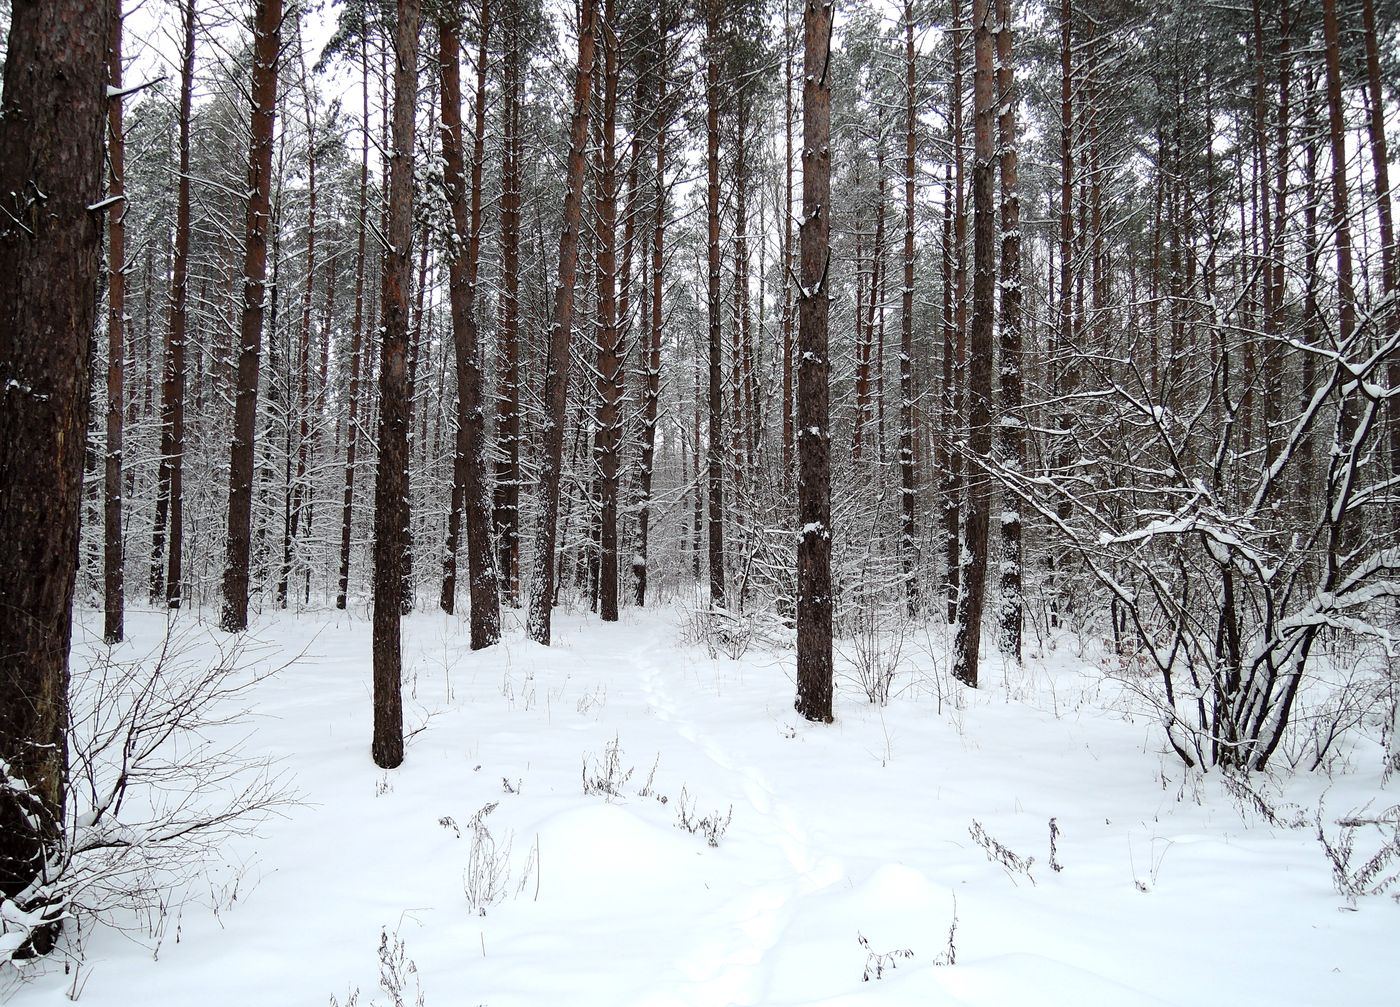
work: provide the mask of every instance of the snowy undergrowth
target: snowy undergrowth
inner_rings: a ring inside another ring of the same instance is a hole
[[[465,622],[425,611],[405,621],[407,759],[387,774],[370,763],[370,626],[338,612],[261,620],[256,636],[304,658],[259,688],[244,751],[285,761],[305,802],[252,837],[232,837],[206,883],[241,876],[242,893],[215,913],[191,893],[157,951],[107,929],[86,934],[80,999],[94,1005],[200,1005],[394,1003],[383,984],[384,948],[412,964],[412,1000],[439,1005],[879,1005],[1389,1003],[1394,996],[1400,907],[1388,895],[1339,894],[1318,830],[1360,870],[1389,837],[1381,820],[1398,801],[1375,742],[1348,740],[1334,773],[1234,781],[1184,772],[1125,690],[1063,645],[1007,670],[991,649],[975,694],[949,682],[943,629],[912,630],[888,705],[872,704],[854,676],[839,681],[835,725],[808,725],[792,713],[793,654],[778,647],[751,646],[738,661],[680,641],[681,611],[627,612],[616,626],[561,613],[552,649],[530,644],[513,622],[501,647],[472,654]],[[59,1003],[74,981],[56,968],[13,990],[17,1004]],[[156,614],[133,613],[130,632],[148,645],[164,627]],[[1369,802],[1370,819],[1337,823]]]

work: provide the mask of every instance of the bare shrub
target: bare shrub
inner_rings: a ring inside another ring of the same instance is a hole
[[[67,816],[58,850],[22,897],[0,900],[0,961],[26,955],[32,932],[64,918],[114,923],[117,913],[158,914],[169,904],[171,892],[183,890],[219,858],[220,851],[232,838],[251,834],[259,823],[297,801],[271,761],[243,756],[235,742],[216,740],[221,730],[246,722],[251,690],[282,668],[258,668],[245,640],[213,641],[217,654],[208,662],[196,656],[196,629],[176,633],[172,627],[155,650],[135,660],[118,661],[108,649],[72,663]],[[22,786],[0,762],[0,786],[15,792]]]
[[[1022,857],[1012,851],[989,834],[977,819],[973,819],[969,831],[970,836],[984,851],[989,861],[1002,865],[1014,879],[1015,874],[1024,875],[1034,885],[1035,881],[1031,873],[1031,868],[1035,862],[1033,857]]]
[[[693,835],[702,835],[710,847],[717,848],[732,820],[732,804],[722,818],[718,810],[702,816],[698,814],[698,802],[691,799],[685,787],[683,787],[678,803],[677,827],[681,828]]]
[[[1316,836],[1330,864],[1334,886],[1353,909],[1360,897],[1385,893],[1400,880],[1400,804],[1376,815],[1369,814],[1369,806],[1353,811],[1336,822],[1337,830],[1330,838],[1323,822],[1323,809],[1320,804],[1316,818]],[[1358,833],[1372,827],[1381,837],[1379,844],[1372,854],[1363,860],[1358,858],[1355,847]]]

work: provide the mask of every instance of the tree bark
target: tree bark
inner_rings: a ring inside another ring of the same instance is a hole
[[[378,460],[375,486],[373,636],[374,722],[372,756],[380,768],[394,768],[403,761],[400,624],[405,586],[403,574],[404,544],[410,518],[408,474],[409,453],[408,302],[413,242],[413,147],[420,12],[419,0],[397,0],[393,44],[394,54],[392,144],[388,154],[390,172],[388,214],[381,294],[381,359],[379,379]]]
[[[645,384],[643,403],[642,453],[639,480],[638,536],[633,567],[636,605],[645,606],[648,580],[650,514],[660,396],[661,354],[663,332],[665,276],[665,228],[668,199],[666,146],[669,115],[667,84],[671,24],[668,17],[666,2],[662,0],[658,19],[659,50],[655,71],[657,80],[655,96],[655,201],[651,248],[651,277],[650,314],[647,330]]]
[[[230,633],[247,629],[255,430],[264,308],[272,174],[272,159],[282,21],[282,0],[256,0],[253,23],[254,31],[251,134],[248,163],[243,295],[228,499],[227,554],[223,583],[222,629]]]
[[[620,37],[615,0],[605,0],[600,42],[603,55],[600,146],[595,174],[595,211],[594,230],[598,244],[595,261],[598,305],[596,360],[595,466],[597,475],[599,536],[598,569],[598,609],[601,620],[614,623],[618,618],[618,494],[622,425],[621,402],[624,385],[624,332],[618,321],[617,210],[618,169],[617,162],[616,112],[619,74],[618,46]]]
[[[918,550],[916,516],[917,491],[914,447],[913,328],[915,256],[915,215],[917,132],[916,101],[916,61],[913,0],[905,0],[903,11],[905,38],[905,137],[903,287],[901,293],[900,388],[899,452],[901,485],[901,573],[904,580],[907,611],[912,618],[922,605],[918,576]]]
[[[1382,78],[1374,0],[1362,0],[1369,108],[1368,127],[1382,257],[1381,292],[1385,304],[1380,323],[1382,341],[1387,341],[1400,326],[1400,306],[1395,299],[1400,288],[1400,253],[1397,249],[1388,168],[1388,152],[1384,118],[1386,98]],[[1400,400],[1392,399],[1386,421],[1390,468],[1393,477],[1400,477]],[[1392,354],[1387,366],[1387,380],[1390,390],[1400,388],[1400,354]],[[1287,7],[1284,3],[1285,33],[1287,22]],[[1286,139],[1281,133],[1280,147]],[[1277,286],[1282,286],[1281,274]]]
[[[830,562],[832,539],[830,494],[829,431],[828,289],[830,208],[830,55],[832,7],[828,0],[806,0],[804,15],[803,174],[803,217],[800,229],[801,273],[799,304],[798,423],[798,498],[799,524],[797,554],[797,684],[795,708],[806,720],[832,722],[832,627],[833,605]]]
[[[453,217],[454,238],[448,260],[449,281],[458,388],[458,426],[455,456],[454,500],[450,520],[442,599],[443,610],[451,613],[454,601],[458,528],[465,508],[472,650],[494,645],[500,637],[499,597],[489,535],[491,511],[485,472],[485,432],[475,299],[483,211],[482,202],[486,100],[486,59],[491,20],[489,0],[481,3],[474,112],[474,139],[469,211],[464,181],[458,24],[450,20],[439,20],[444,178]]]
[[[1023,411],[1020,206],[1018,194],[1014,66],[1010,0],[997,0],[996,65],[997,98],[1000,110],[998,122],[1002,243],[1000,267],[1001,289],[999,336],[999,380],[1001,400],[999,431],[1000,463],[1016,474],[1024,473],[1026,462],[1026,423]],[[1020,663],[1022,648],[1023,602],[1022,567],[1022,527],[1019,500],[1013,493],[1005,493],[1002,504],[999,639],[1001,651],[1008,659]]]
[[[104,499],[104,640],[108,645],[122,641],[124,634],[124,564],[122,523],[123,513],[122,496],[123,424],[126,304],[125,293],[125,154],[122,87],[122,0],[111,0],[108,52],[108,75],[113,92],[108,109],[108,291],[108,336],[106,436]]]
[[[555,555],[570,356],[570,348],[589,121],[589,107],[595,42],[596,0],[583,0],[580,15],[577,64],[574,84],[566,196],[559,245],[559,263],[546,367],[544,404],[547,411],[540,462],[540,506],[526,632],[533,641],[547,646],[550,641],[555,579]]]
[[[967,511],[963,553],[965,566],[953,650],[953,675],[965,684],[977,688],[980,656],[980,640],[988,558],[991,485],[987,470],[992,461],[991,413],[995,272],[993,184],[994,164],[993,125],[995,106],[993,91],[993,0],[973,0],[974,82],[974,158],[972,184],[974,228],[973,309],[970,333],[968,391],[968,445],[970,457],[977,462],[967,478]]]
[[[0,117],[0,203],[9,226],[0,229],[0,380],[5,408],[0,409],[0,669],[0,754],[8,784],[0,789],[0,897],[14,899],[46,880],[48,859],[58,852],[64,819],[68,713],[68,661],[89,408],[90,364],[102,246],[101,197],[110,5],[70,0],[17,4],[12,11]],[[21,899],[21,911],[41,910],[47,922],[34,929],[16,956],[48,953],[61,923],[62,906],[43,903],[43,895]]]
[[[505,602],[515,608],[520,604],[520,548],[519,509],[521,478],[520,463],[521,436],[520,431],[519,262],[521,227],[522,150],[521,121],[524,52],[519,30],[512,30],[506,45],[504,88],[502,189],[500,219],[501,269],[500,320],[497,341],[497,390],[496,405],[498,460],[496,464],[493,516],[496,535],[497,567]]]
[[[719,174],[720,24],[721,5],[718,0],[711,0],[706,5],[704,56],[706,63],[706,145],[707,268],[708,361],[709,365],[707,445],[709,594],[711,606],[722,607],[725,602],[723,473],[723,423],[721,301],[720,194]]]
[[[195,0],[186,0],[182,13],[182,42],[179,124],[179,171],[169,316],[161,394],[161,448],[152,551],[150,596],[153,603],[163,595],[169,609],[179,609],[182,603],[183,483],[188,285],[191,219],[190,164],[190,127],[194,71],[196,12]]]

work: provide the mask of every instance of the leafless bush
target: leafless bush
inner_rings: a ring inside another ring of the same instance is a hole
[[[882,610],[873,599],[869,599],[847,619],[850,635],[838,644],[837,651],[850,667],[850,676],[873,705],[887,705],[895,690],[895,683],[905,672],[905,647],[908,635],[908,624],[900,610]]]
[[[508,890],[510,877],[509,862],[513,836],[507,832],[502,845],[498,843],[484,820],[498,807],[497,802],[490,802],[477,811],[467,825],[471,838],[467,864],[463,874],[464,891],[470,910],[485,917],[487,908],[501,901]]]
[[[1353,909],[1359,897],[1385,893],[1400,880],[1400,804],[1376,815],[1368,814],[1369,806],[1352,812],[1336,822],[1337,830],[1330,839],[1323,823],[1323,809],[1320,805],[1316,817],[1317,838],[1330,864],[1334,886]],[[1381,843],[1370,856],[1358,862],[1355,848],[1357,833],[1368,828],[1374,828],[1381,837]]]
[[[691,799],[684,786],[678,802],[678,813],[677,826],[694,835],[702,835],[710,847],[717,848],[732,820],[732,804],[722,818],[717,810],[703,816],[698,814],[698,802]]]
[[[868,953],[862,977],[863,982],[882,979],[886,970],[892,971],[896,968],[899,961],[914,958],[914,952],[910,949],[898,949],[886,952],[875,952],[866,937],[858,931],[858,942]]]
[[[622,790],[635,771],[635,767],[630,767],[624,771],[621,767],[621,751],[619,739],[615,736],[606,746],[601,758],[591,756],[585,753],[582,760],[582,787],[585,795],[601,795],[610,801],[621,796]]]
[[[379,986],[388,996],[387,1002],[376,999],[370,1002],[370,1007],[425,1007],[425,996],[418,978],[419,973],[415,962],[407,956],[405,943],[396,934],[391,937],[387,931],[382,931],[378,952],[380,977]],[[361,991],[357,988],[348,994],[343,1007],[359,1007]],[[329,1003],[331,1007],[342,1007],[341,1002],[332,994]]]
[[[720,607],[699,607],[689,610],[681,622],[681,641],[688,645],[703,647],[710,658],[715,659],[721,656],[737,661],[746,654],[755,641],[758,629],[757,616],[752,613],[736,613]]]
[[[245,642],[214,641],[216,656],[208,662],[196,657],[195,629],[179,633],[171,629],[154,651],[136,660],[118,661],[108,649],[72,663],[67,812],[61,845],[31,889],[18,899],[0,901],[0,962],[23,953],[34,929],[60,917],[115,923],[117,913],[153,914],[169,903],[169,893],[186,887],[211,864],[231,838],[251,834],[258,824],[296,801],[296,797],[269,760],[245,757],[235,743],[216,740],[222,730],[246,721],[250,691],[281,668],[258,670]],[[0,786],[18,787],[0,763]]]
[[[1035,881],[1030,871],[1034,863],[1034,857],[1022,857],[1012,851],[986,832],[979,820],[973,819],[969,831],[972,838],[984,851],[989,861],[1002,865],[1011,875],[1022,874],[1034,885]]]

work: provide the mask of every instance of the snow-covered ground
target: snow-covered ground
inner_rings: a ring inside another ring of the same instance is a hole
[[[1211,775],[1186,774],[1147,717],[1129,717],[1124,689],[1074,656],[1071,641],[1008,672],[992,652],[977,693],[949,687],[940,637],[907,639],[908,674],[888,708],[873,707],[851,681],[839,682],[835,725],[809,725],[793,715],[792,652],[754,647],[737,662],[681,642],[684,612],[627,610],[618,625],[559,612],[551,649],[529,643],[515,624],[500,647],[472,654],[464,621],[426,612],[405,620],[406,762],[388,773],[370,762],[370,627],[362,612],[262,617],[251,633],[269,662],[304,655],[253,693],[244,753],[279,757],[303,802],[222,849],[225,859],[158,923],[124,920],[132,934],[102,928],[85,935],[86,962],[67,976],[51,960],[46,973],[8,988],[15,1004],[58,1004],[74,986],[91,1007],[343,1004],[397,1003],[381,985],[381,948],[403,975],[403,1002],[443,1005],[879,1005],[1400,1004],[1400,905],[1386,895],[1360,899],[1353,910],[1335,890],[1313,817],[1321,797],[1331,819],[1374,799],[1373,809],[1398,803],[1373,746],[1358,749],[1344,772],[1264,781],[1270,804],[1307,819],[1301,827],[1273,824]],[[131,655],[154,648],[166,624],[156,613],[130,614]],[[490,885],[492,843],[504,896],[483,910],[471,907],[467,881]],[[583,789],[608,777],[609,747],[616,749],[615,796]],[[682,813],[695,825],[707,818],[719,845],[677,826]],[[1380,840],[1365,828],[1356,835],[1359,858]],[[96,649],[87,620],[76,652]]]

